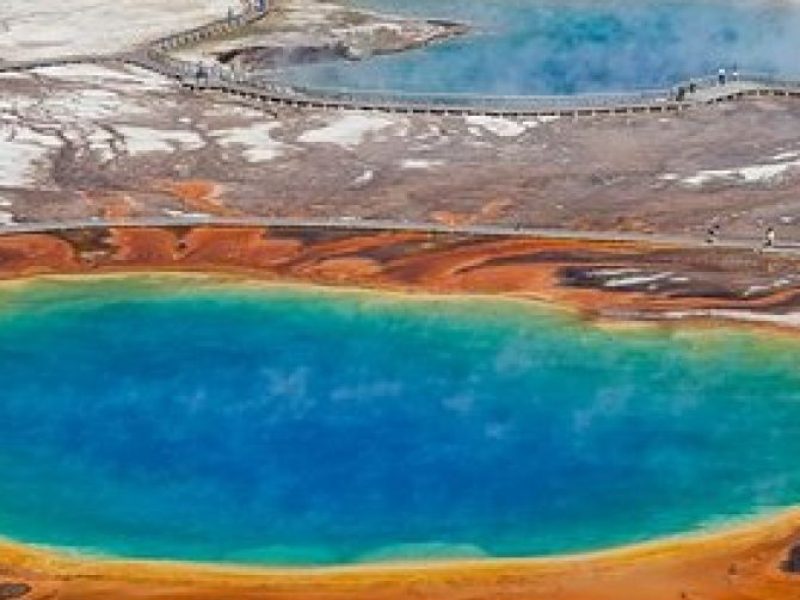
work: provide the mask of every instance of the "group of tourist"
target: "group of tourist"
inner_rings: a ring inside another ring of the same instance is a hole
[[[735,63],[730,70],[724,67],[719,67],[717,75],[717,84],[723,86],[731,82],[738,82],[740,77],[738,67]],[[691,81],[686,85],[682,85],[677,88],[676,96],[676,100],[680,102],[684,100],[687,94],[694,94],[697,90],[698,86],[695,81]]]
[[[720,67],[718,71],[718,75],[717,79],[719,85],[724,85],[730,81],[739,81],[739,73],[738,68],[735,64],[730,72],[730,77],[726,67]]]
[[[769,225],[764,231],[763,244],[757,249],[761,250],[776,247],[776,238],[777,234],[775,228]],[[707,244],[714,244],[720,235],[721,227],[719,223],[714,223],[707,228],[706,241]]]
[[[246,13],[250,12],[265,13],[268,7],[268,0],[242,0],[243,9]],[[227,12],[227,18],[229,22],[233,21],[236,15],[235,9],[230,5]]]

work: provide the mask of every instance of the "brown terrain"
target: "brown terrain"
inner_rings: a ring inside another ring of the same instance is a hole
[[[800,243],[800,103],[791,99],[761,98],[693,109],[665,117],[650,115],[548,119],[473,118],[264,108],[238,103],[226,97],[183,91],[135,68],[78,66],[40,69],[34,73],[0,77],[0,156],[16,157],[0,162],[0,221],[30,223],[47,220],[101,217],[124,202],[129,217],[192,214],[230,214],[278,217],[517,225],[587,231],[626,231],[691,235],[700,241],[711,222],[721,224],[721,237],[760,241],[767,226],[775,226],[780,240]],[[203,182],[214,189],[210,204],[174,191],[187,182]]]
[[[508,238],[449,233],[359,231],[291,228],[200,226],[161,227],[100,227],[43,233],[25,233],[0,235],[0,277],[10,278],[46,274],[78,274],[117,271],[156,270],[239,273],[254,278],[434,293],[488,294],[551,302],[574,308],[590,319],[659,320],[705,315],[768,321],[793,327],[800,301],[799,256],[779,251],[755,252],[749,248],[694,247],[626,241],[599,241],[521,237]],[[189,185],[172,190],[193,202],[214,203],[207,196],[213,192],[201,186]]]

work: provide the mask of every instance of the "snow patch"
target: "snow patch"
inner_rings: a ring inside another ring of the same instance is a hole
[[[33,69],[32,73],[70,83],[96,85],[128,92],[133,92],[166,90],[171,88],[170,82],[164,77],[137,67],[112,68],[101,65],[89,64],[71,64]]]
[[[271,133],[276,129],[280,128],[282,124],[275,122],[256,124],[246,127],[234,128],[215,131],[210,134],[225,145],[237,145],[243,147],[242,155],[250,162],[264,162],[272,160],[282,155],[290,146],[272,138]]]
[[[60,147],[60,142],[58,138],[23,128],[0,123],[0,185],[7,187],[28,187],[36,184],[36,168],[47,156],[51,150]]]
[[[70,120],[74,122],[82,122],[105,119],[119,115],[129,106],[115,91],[100,89],[84,89],[68,92],[59,92],[49,96],[44,103],[43,107],[55,116]],[[128,112],[142,112],[141,109]]]
[[[439,167],[445,164],[443,160],[417,159],[404,159],[400,164],[400,168],[404,170],[427,170]]]
[[[604,287],[611,288],[619,288],[639,286],[655,283],[662,280],[668,279],[674,274],[670,272],[663,272],[665,273],[660,273],[644,275],[636,275],[609,280],[604,283]]]
[[[130,95],[141,92],[143,88],[131,84],[130,89],[118,89],[84,87],[66,88],[50,91],[40,99],[35,95],[20,95],[6,94],[0,95],[0,111],[26,113],[24,118],[34,118],[43,123],[73,124],[83,130],[91,121],[114,120],[121,120],[127,117],[151,114],[152,109]],[[174,106],[174,101],[163,98],[158,98],[159,109],[167,109]]]
[[[204,146],[204,141],[196,132],[184,130],[164,130],[133,126],[121,126],[117,129],[125,139],[125,144],[129,153],[134,156],[158,152],[170,153],[179,150],[198,150]]]
[[[475,115],[465,117],[465,121],[468,125],[480,127],[499,137],[516,137],[525,132],[528,128],[525,124],[505,118]]]
[[[760,294],[766,292],[771,292],[781,288],[793,284],[793,278],[780,278],[767,285],[752,285],[747,288],[743,294],[745,297],[749,297],[755,294]]]
[[[792,312],[780,314],[776,313],[758,313],[746,310],[738,309],[699,309],[697,310],[673,311],[664,313],[664,317],[671,319],[702,318],[712,318],[757,323],[794,327],[800,327],[800,312]]]
[[[716,182],[740,182],[748,184],[763,183],[772,183],[781,179],[791,168],[800,167],[800,159],[768,164],[758,164],[729,169],[706,170],[700,171],[691,176],[680,179],[681,183],[690,187],[701,187],[706,184]]]
[[[112,143],[114,139],[110,132],[103,129],[95,129],[86,136],[90,151],[96,154],[102,162],[107,162],[113,159],[115,155],[113,149]]]
[[[345,148],[350,149],[362,143],[368,134],[380,131],[392,125],[394,122],[384,117],[354,114],[341,116],[322,128],[314,129],[305,132],[298,138],[298,142],[335,144]]]
[[[620,275],[625,275],[635,273],[639,273],[640,271],[634,268],[603,268],[599,269],[591,270],[591,275],[599,277],[612,277]]]
[[[208,219],[212,216],[207,213],[197,212],[187,212],[178,210],[164,209],[165,214],[171,217],[178,218],[203,219]]]
[[[771,156],[772,160],[779,161],[783,161],[793,159],[800,157],[800,152],[796,151],[787,151]]]
[[[20,72],[2,72],[0,75],[0,80],[23,80],[28,79],[29,76],[28,73]]]
[[[366,185],[371,182],[374,178],[374,170],[365,170],[363,173],[353,180],[353,186],[360,187]]]

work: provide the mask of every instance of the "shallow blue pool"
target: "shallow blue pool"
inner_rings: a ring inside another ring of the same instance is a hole
[[[16,540],[125,556],[293,564],[322,564],[434,556],[525,556],[589,550],[685,532],[800,502],[800,341],[768,340],[742,331],[614,333],[593,328],[549,310],[509,302],[394,298],[385,295],[221,284],[201,279],[130,278],[31,283],[0,291],[0,532]]]
[[[759,0],[353,0],[356,5],[404,14],[457,19],[474,25],[473,34],[419,50],[357,62],[333,62],[284,70],[280,75],[284,80],[313,86],[413,92],[461,92],[485,94],[564,94],[668,87],[692,77],[715,74],[720,66],[785,76],[800,76],[800,4]]]

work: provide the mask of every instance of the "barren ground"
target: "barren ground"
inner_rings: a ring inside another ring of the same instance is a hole
[[[710,221],[720,222],[723,236],[760,238],[766,225],[775,225],[782,240],[800,240],[800,105],[793,100],[757,99],[687,111],[671,117],[642,116],[563,119],[448,118],[349,112],[279,111],[237,104],[224,97],[186,92],[148,73],[136,70],[78,65],[0,77],[0,194],[5,222],[109,215],[170,215],[175,211],[214,214],[372,218],[453,223],[497,223],[574,229],[685,232],[701,237]]]

